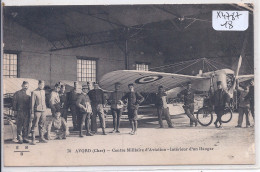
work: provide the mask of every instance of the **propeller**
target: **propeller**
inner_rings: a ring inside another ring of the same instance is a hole
[[[240,55],[238,62],[238,63],[235,73],[234,80],[232,88],[234,90],[238,81],[237,78],[238,80],[238,76],[239,72],[242,62],[242,55]]]

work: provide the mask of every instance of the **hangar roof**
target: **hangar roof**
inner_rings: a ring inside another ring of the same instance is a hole
[[[241,49],[246,32],[231,32],[215,31],[212,27],[212,10],[249,10],[250,14],[250,24],[248,30],[248,43],[247,50],[253,57],[253,7],[250,3],[241,5],[235,4],[176,4],[168,5],[116,5],[96,6],[92,5],[86,6],[45,6],[31,7],[27,6],[23,7],[4,7],[4,14],[5,19],[11,20],[44,37],[53,45],[52,51],[90,45],[99,44],[127,39],[137,42],[135,49],[142,51],[147,47],[147,51],[151,51],[163,53],[167,57],[181,58],[184,53],[190,58],[184,60],[208,57],[236,56],[241,53]],[[146,46],[139,46],[141,44]]]

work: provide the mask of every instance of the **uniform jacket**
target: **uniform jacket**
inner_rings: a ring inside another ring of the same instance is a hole
[[[29,111],[30,109],[30,97],[32,97],[25,92],[27,91],[21,90],[20,90],[16,92],[15,93],[13,97],[13,110],[16,111]]]
[[[39,111],[42,112],[46,110],[45,94],[45,91],[38,88],[32,92],[31,99],[32,99],[31,104],[31,108],[33,114],[35,111]]]
[[[250,86],[249,89],[249,91],[245,98],[245,99],[249,100],[251,104],[254,104],[254,86]]]
[[[59,93],[55,91],[52,91],[50,95],[50,98],[49,103],[52,113],[57,113],[55,112],[60,111],[61,107]]]
[[[78,97],[77,101],[76,102],[76,106],[80,109],[78,110],[82,113],[87,113],[85,112],[91,113],[92,111],[92,110],[89,97],[87,94],[81,93]],[[87,108],[87,111],[84,110],[84,108]]]
[[[219,90],[215,91],[213,98],[213,100],[212,100],[214,105],[217,107],[225,107],[229,99],[229,97],[227,93],[224,89],[217,89]]]
[[[106,102],[103,91],[100,89],[92,89],[94,90],[90,90],[88,93],[88,95],[90,99],[92,104],[95,105],[101,104],[105,104]]]
[[[54,116],[51,121],[48,125],[47,128],[47,132],[54,132],[55,130],[68,131],[67,123],[66,122],[64,118],[62,117],[61,117],[58,119],[57,120]]]
[[[167,94],[164,92],[160,93],[158,93],[156,94],[155,105],[157,108],[167,108],[167,100],[166,102]]]
[[[191,90],[186,89],[180,92],[180,94],[184,96],[184,105],[188,105],[194,103],[194,90],[191,89]]]
[[[119,91],[116,91],[112,92],[109,98],[110,104],[111,102],[111,108],[116,109],[118,108],[118,102],[121,101],[122,97],[124,96],[123,92]]]
[[[70,94],[65,92],[63,93],[59,92],[60,101],[61,107],[61,108],[66,109],[68,108],[68,94]]]
[[[80,92],[74,89],[72,89],[68,94],[68,100],[67,98],[68,102],[68,105],[69,107],[75,105],[76,105],[76,103],[77,99],[80,94]]]
[[[248,107],[249,109],[250,105],[250,100],[245,97],[247,96],[249,92],[247,90],[239,89],[237,90],[240,92],[239,101],[239,107]]]
[[[121,100],[125,102],[127,99],[128,104],[128,108],[132,108],[130,109],[134,108],[136,109],[140,106],[138,105],[141,104],[144,100],[144,98],[140,93],[136,92],[129,92],[127,93],[123,96]]]

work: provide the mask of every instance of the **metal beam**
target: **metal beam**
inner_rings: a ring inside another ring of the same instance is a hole
[[[123,35],[117,34],[125,31],[123,30],[112,30],[110,31],[106,31],[89,34],[70,35],[67,35],[66,39],[54,41],[51,42],[52,46],[53,45],[50,51],[55,51],[65,49],[76,48],[86,46],[94,45],[112,42],[116,42],[125,40]]]

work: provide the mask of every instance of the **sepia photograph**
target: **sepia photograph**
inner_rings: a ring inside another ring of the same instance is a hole
[[[256,165],[254,92],[254,36],[256,31],[254,27],[254,3],[182,4],[72,5],[18,6],[9,6],[2,3],[2,46],[3,50],[1,58],[2,100],[2,129],[3,167],[45,167],[122,166],[227,165]]]

